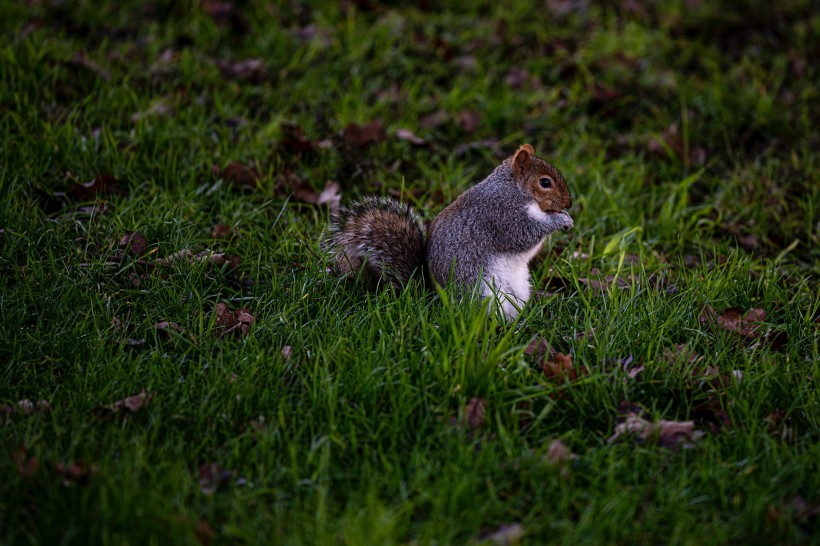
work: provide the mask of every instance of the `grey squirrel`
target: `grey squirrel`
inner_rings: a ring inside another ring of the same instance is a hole
[[[366,197],[340,209],[331,219],[331,223],[322,243],[341,275],[361,271],[366,275],[401,288],[417,271],[444,287],[451,278],[461,295],[476,290],[481,297],[497,297],[506,318],[511,321],[528,300],[531,292],[528,264],[541,247],[547,235],[557,230],[567,230],[573,227],[573,220],[565,210],[572,206],[572,199],[561,173],[549,163],[535,156],[532,146],[524,143],[514,155],[506,159],[484,180],[464,192],[438,215],[431,225],[426,238],[422,221],[410,206],[390,198]]]

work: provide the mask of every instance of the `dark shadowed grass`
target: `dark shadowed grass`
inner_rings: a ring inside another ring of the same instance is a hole
[[[528,544],[807,544],[816,542],[820,500],[818,294],[818,72],[820,17],[808,1],[779,6],[684,2],[608,5],[557,2],[441,8],[246,3],[234,4],[4,4],[0,53],[0,394],[0,542],[12,544],[271,543],[294,544],[462,544],[489,541]],[[331,277],[317,242],[329,216],[327,207],[300,202],[299,182],[321,191],[329,179],[340,183],[343,200],[362,194],[403,195],[428,220],[524,141],[562,170],[573,194],[575,230],[552,237],[531,271],[538,294],[512,326],[500,323],[480,304],[460,304],[447,289],[433,294],[416,281],[402,291],[371,291],[362,282]],[[629,438],[608,441],[630,409],[650,420],[691,421],[704,436],[677,450]],[[699,319],[705,307],[765,310],[764,323],[749,339]],[[527,348],[534,339],[573,357],[574,378],[549,376]],[[218,302],[248,310],[255,320],[247,336],[219,337]],[[236,270],[201,263],[149,266],[184,249],[239,256]],[[381,120],[387,136],[359,149],[343,136],[345,126]],[[115,191],[64,198],[55,196],[105,173],[116,178]],[[234,160],[258,171],[250,189],[237,189],[224,169]],[[149,241],[143,256],[122,255],[119,240],[137,230]],[[104,407],[144,390],[150,401],[132,413]],[[562,466],[549,463],[555,439],[576,455]],[[420,147],[395,136],[402,127],[426,141]],[[217,223],[235,229],[235,238],[212,238]],[[307,150],[294,143],[293,125],[303,130]],[[156,329],[160,322],[176,322],[182,331]],[[469,410],[484,400],[483,420]]]

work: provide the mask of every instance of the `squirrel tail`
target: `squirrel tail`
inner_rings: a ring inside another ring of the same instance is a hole
[[[385,281],[400,289],[417,273],[423,275],[425,259],[425,234],[422,221],[413,208],[406,204],[390,198],[369,196],[342,207],[332,218],[328,231],[322,241],[322,246],[330,255],[339,273],[343,275],[360,271],[373,281]]]

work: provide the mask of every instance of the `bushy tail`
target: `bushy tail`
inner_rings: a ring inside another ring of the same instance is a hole
[[[341,208],[333,217],[327,233],[322,242],[322,247],[329,252],[340,274],[345,274],[361,272],[374,281],[386,281],[399,288],[405,285],[414,274],[423,274],[425,258],[425,239],[423,223],[413,208],[406,204],[390,198],[372,196],[361,199]]]

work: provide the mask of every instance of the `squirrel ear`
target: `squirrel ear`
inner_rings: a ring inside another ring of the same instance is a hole
[[[513,158],[513,172],[517,178],[524,178],[530,169],[532,162],[532,157],[534,154],[534,150],[530,144],[522,144],[516,152]]]

